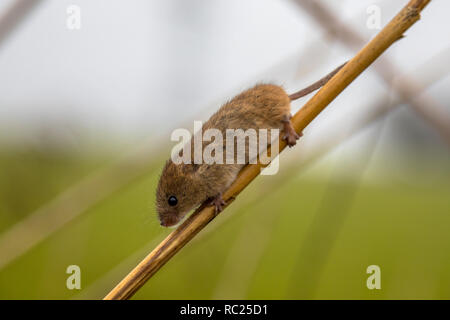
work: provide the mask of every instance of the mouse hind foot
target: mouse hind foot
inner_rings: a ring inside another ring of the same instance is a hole
[[[291,121],[290,122],[291,116],[287,116],[282,119],[284,136],[283,134],[282,139],[286,141],[286,142],[289,147],[293,147],[296,143],[298,139],[302,136],[302,133],[298,134],[293,127]]]

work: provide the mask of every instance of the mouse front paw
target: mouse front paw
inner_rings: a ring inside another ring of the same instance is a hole
[[[224,207],[226,204],[222,197],[222,194],[220,194],[218,195],[210,201],[209,205],[214,206],[215,208],[215,213],[216,215],[222,211],[223,211]]]

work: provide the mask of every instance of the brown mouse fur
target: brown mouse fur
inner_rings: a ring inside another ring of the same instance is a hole
[[[236,163],[232,164],[175,164],[169,159],[163,169],[157,190],[156,205],[162,226],[170,226],[177,223],[190,211],[208,199],[216,206],[216,210],[220,211],[223,204],[221,197],[222,192],[228,188],[244,165]],[[269,84],[261,84],[243,92],[224,105],[203,124],[203,131],[213,128],[221,131],[224,139],[224,146],[226,146],[226,129],[255,129],[257,133],[259,129],[279,129],[285,131],[285,138],[290,146],[294,145],[299,137],[290,125],[290,98],[283,88]],[[172,196],[176,196],[178,203],[174,206],[169,205],[168,198]],[[248,144],[246,144],[246,159],[245,163],[249,163],[248,154]],[[203,147],[212,142],[203,140]]]
[[[210,204],[216,206],[216,212],[221,211],[225,203],[222,199],[222,194],[236,178],[240,170],[249,162],[248,142],[245,151],[246,155],[245,164],[239,164],[235,162],[231,164],[175,164],[169,159],[166,163],[160,178],[156,193],[156,207],[161,225],[166,226],[172,226],[176,224],[190,211],[210,198]],[[226,144],[226,129],[254,129],[258,133],[258,129],[278,129],[283,131],[282,137],[290,147],[296,144],[296,140],[300,137],[293,128],[290,121],[290,102],[318,89],[331,79],[345,64],[345,63],[326,76],[310,86],[289,96],[282,87],[270,84],[260,84],[243,92],[224,105],[203,125],[201,134],[208,129],[214,128],[222,132],[225,148]],[[177,198],[177,203],[170,205],[168,199],[173,196]],[[213,142],[203,141],[203,148]],[[191,159],[193,156],[193,143],[191,143]]]

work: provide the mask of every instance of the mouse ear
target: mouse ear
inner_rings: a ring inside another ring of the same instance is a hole
[[[201,165],[195,164],[187,164],[182,167],[182,169],[183,173],[188,174],[193,174],[197,172],[200,166]]]

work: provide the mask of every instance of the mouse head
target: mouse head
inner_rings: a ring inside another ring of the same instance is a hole
[[[161,225],[167,227],[176,225],[190,211],[201,204],[206,199],[206,195],[201,186],[196,176],[196,165],[186,164],[175,164],[170,160],[168,160],[162,172],[156,192],[156,207]]]

